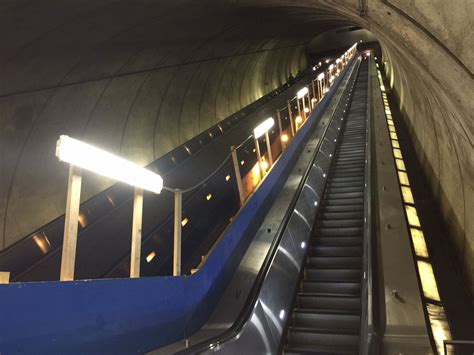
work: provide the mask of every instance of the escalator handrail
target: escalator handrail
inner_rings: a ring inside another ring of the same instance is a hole
[[[364,233],[363,256],[363,262],[362,291],[362,314],[361,321],[362,323],[359,349],[361,354],[370,354],[372,346],[374,342],[373,306],[372,295],[373,288],[372,269],[372,204],[371,200],[372,196],[371,191],[372,187],[371,182],[371,174],[372,170],[371,165],[371,132],[370,128],[371,120],[371,83],[370,66],[371,56],[367,59],[367,89],[366,112],[366,143],[365,158],[366,162],[365,167],[364,207]]]
[[[218,345],[223,343],[236,337],[250,317],[254,307],[258,299],[262,285],[268,273],[279,246],[285,230],[296,206],[299,197],[305,185],[307,179],[312,168],[312,165],[319,152],[327,131],[334,116],[335,110],[324,130],[311,158],[311,163],[309,163],[303,174],[298,186],[279,227],[276,233],[276,236],[271,245],[258,274],[253,284],[247,299],[242,309],[235,322],[226,330],[222,333],[210,339],[198,343],[190,347],[175,353],[180,355],[200,353],[208,349],[214,348]],[[347,73],[347,69],[351,67],[355,61],[356,56],[355,54],[350,63],[341,74],[341,77]]]

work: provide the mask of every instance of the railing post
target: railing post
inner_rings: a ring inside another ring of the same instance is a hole
[[[294,137],[295,133],[293,121],[291,105],[290,101],[288,99],[287,104],[289,116],[290,124],[291,129],[292,137]]]
[[[133,211],[132,232],[131,256],[130,271],[130,278],[136,278],[140,277],[141,250],[142,230],[143,203],[143,189],[136,187],[134,189]]]
[[[243,206],[245,199],[243,188],[242,180],[240,172],[239,164],[237,154],[237,150],[235,146],[231,146],[231,152],[236,179],[238,191],[239,195],[240,205]]]
[[[0,284],[9,284],[10,280],[10,272],[6,272],[0,271]]]
[[[279,110],[277,110],[277,119],[279,128],[280,136],[280,141],[282,149],[282,153],[286,148],[286,144],[283,140],[283,132],[281,118],[281,114]]]
[[[181,273],[181,237],[182,227],[181,223],[182,217],[182,191],[175,191],[174,194],[174,238],[173,261],[173,276],[179,276]]]
[[[69,169],[68,188],[67,195],[65,219],[64,231],[64,235],[60,274],[60,281],[69,281],[74,279],[74,273],[76,253],[77,241],[78,221],[80,205],[80,200],[82,177],[82,169],[74,165],[70,164]]]
[[[255,147],[257,156],[257,162],[259,170],[260,176],[260,177],[262,180],[264,175],[263,173],[261,165],[261,153],[260,151],[258,139],[254,139],[255,143]]]
[[[268,153],[270,168],[273,164],[273,158],[271,148],[270,140],[268,130],[265,134],[265,138],[267,147],[267,153]]]
[[[308,109],[311,111],[313,109],[311,104],[311,100],[309,90],[308,91],[307,95],[308,103]]]

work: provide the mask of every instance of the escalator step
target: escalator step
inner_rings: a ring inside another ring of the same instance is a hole
[[[318,227],[324,228],[325,227],[357,227],[361,228],[363,224],[363,220],[361,218],[357,219],[337,219],[329,218],[331,219],[321,218],[317,223]]]
[[[359,297],[347,297],[321,296],[313,294],[301,293],[297,295],[296,304],[297,308],[312,309],[316,309],[337,310],[354,312],[359,315],[361,308],[361,301]]]
[[[308,328],[316,330],[329,331],[340,331],[342,330],[358,332],[360,324],[360,316],[353,314],[335,314],[323,312],[317,312],[300,309],[296,309],[293,311],[292,326]]]
[[[309,256],[307,260],[306,264],[310,267],[321,269],[323,268],[332,269],[342,268],[343,269],[353,269],[361,267],[361,257],[351,256],[353,257],[313,257]]]
[[[335,247],[318,246],[312,247],[310,249],[311,256],[320,257],[353,257],[361,256],[362,251],[360,247]]]
[[[346,199],[359,198],[363,198],[363,191],[359,191],[357,192],[346,192],[338,193],[330,192],[326,193],[325,198],[326,199]]]
[[[316,333],[310,329],[290,327],[288,334],[288,342],[284,352],[286,354],[323,354],[327,355],[332,354],[357,354],[359,345],[359,335],[355,334],[342,334]]]
[[[350,212],[340,212],[342,211],[336,212],[321,212],[320,216],[321,220],[325,220],[350,219],[363,218],[364,216],[364,212],[362,208],[361,207],[360,211]]]
[[[362,244],[362,237],[319,237],[317,238],[312,240],[312,245],[319,246],[317,245],[326,246],[361,246]]]
[[[302,283],[302,292],[306,292],[315,293],[321,295],[336,295],[359,296],[360,294],[360,282],[344,282],[338,283],[328,282],[308,281],[304,280]]]
[[[362,225],[361,225],[357,227],[345,227],[345,226],[329,228],[321,227],[316,228],[316,229],[315,233],[317,237],[322,236],[361,236],[363,231]]]
[[[304,270],[304,274],[305,280],[313,281],[336,282],[356,282],[360,281],[361,275],[361,269],[318,269],[308,268]]]
[[[358,204],[362,205],[363,203],[363,198],[349,198],[347,199],[325,199],[324,204],[327,205],[331,206],[332,205],[351,205]]]

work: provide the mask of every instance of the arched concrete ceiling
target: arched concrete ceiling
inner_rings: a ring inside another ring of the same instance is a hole
[[[473,29],[474,3],[469,0],[442,1],[376,0],[205,0],[77,0],[73,2],[60,0],[5,0],[0,3],[0,247],[4,248],[61,213],[64,207],[67,170],[54,158],[55,142],[59,134],[65,133],[84,139],[145,165],[179,144],[285,82],[290,72],[294,74],[306,65],[306,44],[321,32],[349,25],[356,25],[371,31],[380,41],[389,65],[393,86],[398,95],[421,160],[452,229],[461,262],[470,277],[470,285],[474,290],[474,229],[472,220],[474,175],[472,134],[474,45]],[[85,180],[83,198],[87,199],[107,186],[107,182],[91,177]]]

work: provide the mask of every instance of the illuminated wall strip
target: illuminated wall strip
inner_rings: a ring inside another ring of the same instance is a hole
[[[418,215],[403,157],[398,140],[397,132],[393,122],[392,115],[381,73],[379,69],[379,64],[376,62],[377,74],[382,96],[387,126],[390,137],[392,148],[392,152],[396,166],[400,189],[405,211],[407,223],[408,223],[416,262],[427,313],[429,318],[432,332],[439,354],[444,354],[443,341],[452,339],[451,334],[439,293],[422,228]]]

